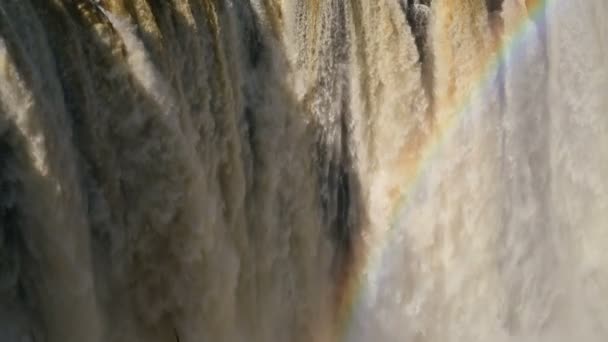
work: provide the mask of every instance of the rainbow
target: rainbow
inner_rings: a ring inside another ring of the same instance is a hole
[[[434,132],[425,140],[420,153],[412,163],[408,163],[409,170],[412,174],[405,176],[406,181],[401,183],[396,191],[397,195],[389,211],[389,218],[390,226],[375,240],[380,246],[373,246],[376,251],[367,251],[362,248],[354,248],[361,254],[356,256],[351,269],[338,286],[339,298],[337,317],[337,341],[345,340],[352,324],[354,314],[362,298],[362,293],[365,286],[363,278],[365,273],[378,269],[381,265],[382,253],[396,225],[399,214],[409,206],[409,200],[421,178],[428,170],[435,156],[452,134],[459,121],[466,113],[470,111],[475,99],[483,98],[491,92],[496,84],[496,78],[499,72],[509,58],[516,58],[518,52],[536,31],[532,29],[534,23],[542,21],[543,17],[557,0],[526,0],[527,13],[517,18],[510,25],[511,29],[503,33],[501,41],[496,47],[494,53],[490,54],[480,67],[478,75],[473,78],[472,90],[454,101],[448,111],[450,115],[435,123]],[[357,247],[363,247],[360,241]]]

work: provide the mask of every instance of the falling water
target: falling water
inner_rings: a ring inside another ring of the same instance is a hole
[[[603,0],[100,0],[0,0],[0,341],[97,342],[230,342],[505,341],[605,341],[608,336],[608,65],[608,4]]]

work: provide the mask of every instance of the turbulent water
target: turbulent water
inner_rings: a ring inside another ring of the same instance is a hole
[[[0,0],[0,341],[102,342],[285,342],[599,341],[608,339],[608,5],[605,0],[502,1],[479,0]]]

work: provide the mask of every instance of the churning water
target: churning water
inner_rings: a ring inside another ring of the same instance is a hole
[[[599,0],[0,0],[0,340],[48,342],[317,342],[606,341],[608,335],[608,1]]]

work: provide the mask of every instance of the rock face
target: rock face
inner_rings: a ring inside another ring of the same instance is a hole
[[[490,25],[496,36],[500,37],[503,33],[504,27],[504,22],[502,17],[503,5],[504,0],[486,0],[486,6],[488,13],[489,21]]]
[[[603,18],[608,12],[606,0],[537,1],[323,0],[0,0],[0,341],[71,342],[225,342],[570,341],[600,342],[608,339],[608,263],[606,225],[608,221],[608,97],[608,26]]]
[[[415,39],[416,45],[420,55],[420,60],[423,62],[427,53],[428,45],[427,47],[428,28],[430,20],[431,11],[430,6],[430,1],[408,0],[409,1],[402,0],[402,5],[405,9],[407,21],[412,31],[412,33]]]

